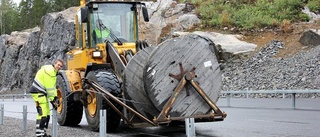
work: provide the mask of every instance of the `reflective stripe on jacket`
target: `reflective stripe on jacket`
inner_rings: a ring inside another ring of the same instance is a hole
[[[29,92],[33,93],[37,93],[41,92],[48,96],[52,102],[55,96],[57,96],[56,84],[57,72],[54,67],[53,65],[43,65],[40,70],[39,69],[37,73],[32,84],[31,90],[33,90]]]

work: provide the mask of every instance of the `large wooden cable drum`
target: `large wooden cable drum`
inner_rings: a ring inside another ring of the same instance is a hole
[[[129,99],[128,104],[133,107],[141,114],[150,119],[158,116],[163,109],[164,106],[171,96],[186,72],[193,71],[196,75],[196,77],[192,79],[197,83],[213,102],[213,103],[217,102],[221,90],[222,82],[222,78],[219,64],[215,55],[214,44],[211,40],[194,34],[190,34],[184,36],[167,40],[159,45],[157,46],[145,48],[134,55],[132,59],[128,63],[124,72],[124,93],[127,99]],[[187,83],[185,87],[181,91],[175,101],[168,115],[172,117],[186,117],[196,115],[207,114],[211,109],[205,101],[191,85]],[[180,73],[180,79],[171,75],[179,76]],[[180,69],[181,66],[184,71],[184,74]]]
[[[173,93],[174,89],[178,86],[180,80],[168,75],[171,74],[177,75],[181,73],[179,65],[180,63],[185,71],[192,71],[192,67],[196,69],[194,71],[197,77],[193,78],[214,103],[217,102],[221,90],[222,82],[222,77],[219,64],[216,57],[214,49],[214,43],[209,39],[193,34],[189,34],[187,35],[167,40],[159,45],[157,50],[153,51],[150,55],[144,69],[144,79],[143,77],[145,91],[152,103],[158,111],[162,110],[165,104]],[[179,117],[196,115],[207,114],[211,109],[205,101],[193,87],[189,84],[184,88],[181,91],[175,101],[169,113],[170,117]],[[189,95],[187,95],[186,87],[189,89]]]

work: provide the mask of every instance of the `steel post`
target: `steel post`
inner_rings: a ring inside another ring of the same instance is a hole
[[[230,100],[231,96],[230,93],[227,93],[226,98],[227,96],[227,106],[230,107]]]
[[[107,130],[106,132],[107,127],[107,123],[106,125],[107,121],[106,119],[107,115],[107,111],[105,110],[100,110],[100,125],[99,129],[100,137],[106,137],[106,134]]]
[[[195,132],[194,119],[195,118],[185,118],[185,125],[186,133],[187,137],[195,137],[196,136]]]
[[[24,100],[26,103],[27,99],[27,95],[25,91],[24,96]]]
[[[57,137],[58,136],[57,131],[57,110],[53,109],[52,110],[52,116],[53,114],[52,119],[52,137]]]
[[[295,109],[296,109],[296,101],[295,103],[296,99],[296,95],[295,97],[296,93],[292,93],[292,108]]]
[[[23,105],[23,131],[27,131],[27,105]]]
[[[0,125],[3,125],[3,121],[4,117],[3,119],[4,115],[4,104],[0,104]]]

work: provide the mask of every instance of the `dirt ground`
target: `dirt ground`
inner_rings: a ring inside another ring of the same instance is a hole
[[[266,30],[258,32],[250,33],[244,32],[244,36],[242,40],[247,42],[256,44],[258,47],[256,48],[257,50],[270,42],[275,39],[279,40],[283,42],[285,46],[285,48],[280,50],[278,57],[287,57],[293,55],[302,50],[304,50],[308,48],[300,43],[299,40],[302,35],[306,30],[313,29],[320,29],[320,20],[314,23],[298,23],[294,24],[284,27],[280,28],[277,30]]]

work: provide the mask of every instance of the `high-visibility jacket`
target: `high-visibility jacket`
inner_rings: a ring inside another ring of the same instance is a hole
[[[38,72],[37,72],[31,87],[30,93],[42,93],[48,97],[52,102],[54,98],[56,95],[57,97],[56,81],[57,75],[57,71],[54,67],[53,65],[46,65],[42,66]]]
[[[111,32],[107,29],[101,30],[100,32],[100,29],[95,29],[95,31],[97,38],[101,38],[99,39],[109,37],[110,33]]]

